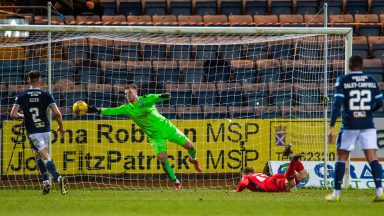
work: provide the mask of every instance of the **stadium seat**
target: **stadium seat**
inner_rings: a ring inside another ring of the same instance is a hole
[[[344,40],[342,37],[336,36],[329,36],[328,39],[328,54],[330,57],[331,55],[333,59],[344,59],[345,52],[344,45]]]
[[[188,45],[189,41],[189,38],[183,38],[171,37],[167,37],[167,39],[166,40],[170,42],[171,45],[170,45],[168,49],[168,53],[170,54],[172,60],[177,60],[175,61],[182,60],[187,60],[191,58],[192,52],[192,48],[194,48],[190,45]]]
[[[112,106],[116,107],[127,103],[125,96],[125,86],[127,85],[120,84],[116,84],[112,86],[112,92],[114,100],[112,102]]]
[[[152,20],[151,16],[145,15],[141,16],[137,15],[130,15],[128,16],[127,17],[127,24],[131,26],[139,26],[152,25]]]
[[[242,87],[242,89],[243,93],[246,98],[246,100],[245,100],[248,104],[248,106],[255,107],[261,106],[265,106],[269,105],[269,91],[268,87],[266,83],[257,83],[259,84],[252,83],[254,84],[248,83],[244,83]]]
[[[376,14],[355,14],[355,21],[357,24],[357,29],[360,35],[367,36],[379,36],[381,32],[382,25],[379,21],[379,16]]]
[[[140,44],[136,42],[124,41],[115,41],[115,51],[120,58],[121,61],[135,61],[140,59],[140,54],[141,48]]]
[[[306,67],[305,60],[282,60],[281,63],[281,73],[280,77],[282,82],[293,83],[304,81],[302,80],[308,77],[303,77],[303,67],[307,68]]]
[[[101,39],[90,38],[88,41],[89,43],[91,54],[91,60],[96,61],[113,61],[114,57],[114,44],[113,40],[109,40]]]
[[[209,44],[210,45],[205,45],[204,43],[211,43],[216,42],[214,38],[192,38],[192,43],[202,43],[201,45],[196,45],[194,46],[195,54],[195,58],[198,60],[212,60],[217,58],[218,48],[218,46]]]
[[[204,77],[205,73],[204,68],[203,61],[179,61],[179,66],[180,72],[182,75],[183,81],[186,83],[197,83],[204,82]]]
[[[281,59],[279,58],[286,59],[293,59],[297,53],[296,52],[299,47],[297,44],[299,40],[291,39],[293,40],[283,40],[274,42],[269,44],[270,48],[269,49],[274,59]]]
[[[101,25],[102,23],[100,17],[97,15],[78,15],[80,16],[76,16],[76,24],[79,25]]]
[[[30,85],[16,84],[9,84],[8,87],[8,98],[9,98],[8,102],[10,106],[13,105],[15,98],[18,94],[27,89],[30,88]]]
[[[215,0],[196,0],[194,1],[195,5],[194,6],[195,10],[195,14],[198,15],[216,15],[217,13],[217,6],[218,8],[217,1]]]
[[[253,118],[255,117],[254,108],[251,106],[229,106],[228,109],[228,113],[230,118],[240,119],[244,118],[245,119]]]
[[[257,59],[256,64],[258,75],[258,81],[256,82],[263,83],[277,82],[280,78],[280,64],[279,60],[275,59],[266,59],[264,60],[258,60]]]
[[[322,105],[309,105],[305,106],[306,116],[307,114],[306,118],[324,118],[324,106]],[[331,104],[329,104],[328,111],[328,118],[331,114],[331,109],[332,111]]]
[[[309,27],[324,27],[324,15],[320,14],[316,15],[309,14],[305,14],[304,17],[304,23]]]
[[[105,80],[101,80],[102,75],[100,72],[98,67],[94,65],[87,62],[84,63],[82,62],[76,64],[77,71],[80,76],[80,82],[85,84],[90,83],[102,83],[100,82]]]
[[[192,119],[203,119],[204,117],[203,113],[200,106],[177,106],[176,109],[176,111],[178,119],[185,119],[187,120]]]
[[[154,73],[155,71],[156,77],[156,82],[165,83],[178,83],[179,81],[179,70],[178,65],[176,61],[154,61],[152,62]]]
[[[287,27],[301,27],[305,26],[304,24],[304,20],[303,15],[299,14],[294,15],[288,14],[283,14],[279,15],[279,22],[280,22],[282,26]]]
[[[170,10],[170,14],[178,16],[179,15],[191,15],[192,13],[192,1],[190,0],[173,0],[172,2],[171,0],[169,6]]]
[[[99,62],[102,73],[104,76],[104,81],[103,83],[112,85],[115,84],[127,84],[128,80],[128,72],[126,63],[123,61],[102,61],[100,62]]]
[[[63,120],[74,120],[75,118],[72,112],[72,111],[71,107],[61,106],[60,105],[59,109],[62,115]]]
[[[258,106],[260,107],[255,107],[255,114],[256,118],[262,118],[271,119],[280,118],[281,116],[280,110],[279,107],[275,106]]]
[[[117,0],[118,2],[119,14],[126,16],[131,16],[133,15],[138,16],[142,15],[142,5],[141,0]]]
[[[0,82],[7,83],[20,83],[24,81],[25,76],[23,72],[23,66],[22,61],[18,60],[0,60],[1,74],[0,78]],[[30,70],[27,73],[26,71],[27,74]]]
[[[328,4],[328,13],[331,14],[342,14],[343,10],[343,0],[323,0],[323,2]]]
[[[332,66],[332,72],[333,70],[335,74],[345,74],[345,64],[344,60],[334,60],[331,62]],[[334,79],[334,82],[329,82],[331,83],[335,83],[336,81],[336,79]],[[332,89],[334,87],[333,85]]]
[[[349,14],[364,14],[368,13],[368,0],[347,0],[346,3],[346,12]]]
[[[372,51],[372,55],[374,58],[378,58],[383,59],[384,55],[384,37],[382,36],[368,36],[368,42],[371,47]],[[367,58],[365,57],[361,56],[364,58]]]
[[[367,58],[369,55],[369,46],[368,41],[366,36],[355,36],[354,35],[352,44],[352,49],[353,55],[359,55],[363,58]],[[374,36],[369,36],[372,37],[376,37]]]
[[[25,73],[27,73],[33,70],[37,70],[40,71],[41,76],[43,80],[48,78],[48,71],[47,60],[45,59],[32,58],[24,61],[24,67],[23,69]]]
[[[103,15],[101,19],[104,26],[105,25],[110,26],[117,25],[119,26],[127,24],[126,23],[126,16],[122,15]]]
[[[279,22],[278,17],[277,15],[255,15],[254,18],[255,25],[261,27],[275,27],[280,26]]]
[[[297,98],[297,105],[301,106],[306,105],[321,105],[320,102],[320,97],[321,93],[319,89],[318,83],[313,83],[305,82],[307,83],[302,82],[304,83],[297,83],[293,85],[294,90],[293,90],[297,95],[296,100]]]
[[[180,15],[179,17],[178,15],[178,24],[181,26],[192,26],[203,25],[203,23],[202,16],[198,15],[194,15],[188,16],[184,15]]]
[[[228,118],[229,116],[226,106],[204,106],[202,107],[204,114],[204,118],[207,119],[221,119]]]
[[[220,14],[225,15],[241,15],[242,13],[243,4],[242,6],[242,0],[221,0],[217,2],[219,2]]]
[[[371,0],[371,13],[378,14],[383,14],[384,12],[384,1],[380,0]]]
[[[170,104],[171,106],[190,105],[192,104],[192,92],[190,84],[175,84],[167,83],[169,84],[165,84],[165,91],[171,93],[171,97]]]
[[[88,93],[87,93],[84,85],[62,85],[61,89],[65,103],[65,106],[71,107],[76,101],[81,100],[88,102]]]
[[[100,0],[99,3],[104,9],[103,14],[106,15],[115,15],[117,10],[116,11],[117,7],[117,4],[115,0]]]
[[[318,0],[296,0],[296,10],[295,10],[297,14],[316,14],[318,11]]]
[[[156,15],[152,16],[153,25],[158,26],[176,26],[178,25],[176,16],[174,15]]]
[[[250,60],[231,60],[230,62],[231,72],[234,74],[236,82],[241,83],[255,83],[256,81],[256,72],[255,65],[254,61]]]
[[[191,87],[193,96],[196,100],[196,104],[199,105],[208,105],[212,106],[217,104],[216,88],[215,84],[211,83],[195,83],[191,85]]]
[[[296,46],[295,55],[296,53],[296,59],[305,59],[318,60],[323,58],[323,51],[322,53],[323,45],[323,40],[318,37],[309,37],[307,38],[295,41],[294,42]],[[294,54],[294,52],[293,52],[289,54]],[[281,52],[284,53],[284,52],[285,51]]]
[[[144,14],[153,16],[154,15],[166,15],[167,13],[167,1],[165,0],[143,0],[144,8]]]
[[[244,14],[251,15],[264,15],[268,14],[268,0],[245,0]]]
[[[157,107],[159,113],[168,119],[176,119],[177,117],[176,108],[173,106],[161,106],[157,105],[156,107]]]
[[[68,40],[64,41],[64,56],[67,56],[67,59],[70,60],[89,60],[90,58],[90,50],[87,38],[80,38],[78,39]]]
[[[219,58],[223,59],[224,60],[239,60],[242,58],[243,52],[243,45],[239,43],[236,44],[222,45],[219,46]],[[231,37],[229,43],[233,42],[234,43],[241,41],[241,38],[239,37]],[[223,38],[219,38],[216,40],[220,41],[224,41],[227,39]]]
[[[205,66],[207,71],[207,81],[210,82],[218,83],[219,82],[229,82],[231,77],[230,76],[230,67],[227,61],[220,59],[216,59],[214,60],[208,60],[205,62]]]
[[[60,60],[55,60],[51,62],[52,68],[52,78],[53,82],[60,79],[65,79],[74,80],[75,73],[76,73],[75,69],[75,65],[72,61]]]
[[[142,83],[148,83],[152,81],[152,65],[151,61],[127,61],[127,69],[129,72],[130,76],[128,80],[130,82],[141,84]]]
[[[280,106],[283,105],[287,106],[294,105],[295,97],[296,96],[294,90],[293,85],[290,83],[269,83],[268,85],[271,97],[272,97],[272,102],[271,100],[272,105]]]
[[[99,84],[91,83],[87,85],[87,89],[89,94],[89,104],[91,104],[97,107],[111,107],[112,104],[111,104],[114,100],[112,92],[112,86],[108,84]]]
[[[254,26],[254,24],[253,19],[251,15],[230,15],[229,14],[228,19],[230,26],[239,26],[250,27]]]
[[[291,14],[293,12],[292,9],[293,5],[292,0],[274,0],[270,2],[271,10],[271,14],[277,14],[275,15],[282,14]]]
[[[242,91],[241,84],[239,83],[217,83],[217,90],[219,98],[219,101],[220,105],[227,106],[241,106],[242,104]]]
[[[299,106],[280,106],[280,111],[282,119],[283,118],[305,118],[308,116],[305,109],[307,108],[303,105]]]
[[[160,38],[160,37],[155,39],[153,38],[149,39],[158,42],[158,44],[152,43],[150,44],[144,44],[144,60],[165,60],[166,58],[166,45],[164,44],[159,44],[161,42],[165,40],[165,38]]]
[[[351,27],[355,28],[354,23],[354,19],[352,14],[334,14],[329,16],[329,24],[333,27]],[[354,32],[356,32],[355,30],[354,28]]]
[[[383,74],[384,74],[382,58],[380,59],[364,59],[363,65],[364,67],[364,73],[369,75],[373,77],[377,82],[383,82]]]
[[[229,26],[228,19],[226,15],[204,15],[203,18],[203,22],[204,22],[206,26]]]
[[[243,41],[247,41],[252,42],[247,45],[245,45],[245,49],[246,51],[244,55],[245,55],[245,59],[255,61],[261,59],[267,59],[269,55],[269,46],[267,42],[257,42],[256,44],[257,38],[253,37],[243,37]]]

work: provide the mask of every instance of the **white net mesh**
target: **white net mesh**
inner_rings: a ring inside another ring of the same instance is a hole
[[[323,96],[324,82],[323,35],[303,35],[287,34],[265,35],[237,34],[158,34],[82,33],[52,33],[52,93],[64,116],[65,138],[59,138],[56,131],[52,131],[52,157],[59,172],[68,177],[71,185],[77,187],[151,188],[173,186],[164,173],[143,131],[126,116],[110,116],[88,115],[84,117],[74,117],[71,112],[71,105],[80,99],[98,107],[115,107],[125,103],[124,86],[128,83],[135,83],[140,87],[140,95],[155,93],[171,92],[171,101],[156,104],[160,113],[171,120],[196,146],[198,159],[204,169],[203,173],[197,173],[189,162],[187,150],[175,144],[168,142],[169,161],[184,187],[232,187],[239,179],[239,170],[244,166],[253,166],[258,171],[267,171],[265,165],[270,160],[286,160],[281,155],[284,144],[292,143],[294,152],[303,152],[303,160],[324,160]],[[27,72],[38,69],[43,75],[43,89],[47,90],[48,69],[47,62],[47,32],[30,32],[27,38],[1,38],[0,48],[1,84],[1,126],[2,130],[1,155],[1,187],[16,187],[32,185],[37,187],[41,185],[33,154],[26,137],[17,121],[10,121],[9,112],[16,94],[29,87],[26,82]],[[328,35],[328,73],[327,83],[332,87],[336,77],[344,73],[345,35]],[[332,149],[327,156],[329,160],[334,160],[335,154]],[[53,128],[58,127],[54,121]]]

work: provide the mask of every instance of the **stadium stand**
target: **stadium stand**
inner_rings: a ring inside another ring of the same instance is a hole
[[[266,15],[268,12],[268,1],[266,0],[245,0],[244,3],[244,14],[249,15]]]
[[[117,0],[119,10],[119,14],[127,16],[137,16],[142,15],[142,8],[143,6],[141,0]]]
[[[190,0],[174,0],[169,2],[169,6],[170,14],[177,16],[180,15],[191,15],[192,13],[193,8],[192,1]]]
[[[195,7],[195,14],[198,15],[216,15],[217,13],[218,4],[216,0],[197,0],[193,1],[195,2],[194,9]]]

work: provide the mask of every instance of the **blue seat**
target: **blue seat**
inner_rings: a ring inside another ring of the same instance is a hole
[[[304,105],[308,104],[313,105],[320,105],[320,94],[319,89],[300,89],[297,93],[298,101],[297,101],[299,105]]]
[[[239,119],[243,119],[243,118],[247,119],[251,118],[255,118],[254,108],[250,106],[229,106],[228,108],[228,112],[231,118]]]
[[[268,14],[268,1],[266,0],[247,0],[245,3],[245,9],[244,13],[248,15],[264,15]]]
[[[170,4],[170,14],[175,15],[191,15],[192,13],[192,1],[190,0],[185,0],[183,1],[171,1]]]
[[[140,48],[141,50],[140,44],[135,43],[131,42],[126,43],[122,42],[121,43],[116,45],[116,49],[120,52],[120,55],[119,56],[121,61],[135,61],[140,59]]]
[[[179,61],[179,66],[181,74],[184,79],[182,80],[186,83],[200,83],[204,81],[205,70],[204,69],[203,61]]]
[[[91,60],[98,61],[113,61],[114,59],[114,45],[112,40],[106,40],[90,39],[91,55]]]
[[[63,92],[63,96],[64,100],[66,106],[72,106],[75,102],[79,100],[88,101],[88,93],[84,91],[77,91],[75,92]]]
[[[383,75],[384,73],[382,59],[364,59],[364,64],[363,62],[364,68],[364,73],[371,76],[372,77],[378,82],[382,82],[383,80]]]
[[[74,80],[75,72],[76,74],[74,63],[71,61],[65,61],[55,60],[57,61],[52,61],[51,66],[52,64],[52,80],[55,81],[61,79],[68,79],[73,81]]]
[[[247,46],[247,50],[246,59],[250,60],[254,60],[255,61],[261,59],[267,59],[268,57],[268,44],[250,44]]]
[[[243,102],[242,101],[242,94],[241,90],[223,90],[219,95],[219,100],[221,105],[226,106],[241,106]]]
[[[229,114],[226,106],[205,106],[201,107],[203,108],[204,115],[206,119],[220,119],[229,118]]]
[[[259,106],[267,106],[269,103],[269,92],[266,88],[266,90],[256,91],[251,91],[246,93],[247,103],[248,101],[248,106],[254,106],[252,107]]]
[[[382,36],[368,36],[368,42],[371,46],[372,52],[372,56],[375,58],[383,58],[384,54],[384,37]],[[365,57],[361,56],[364,58],[367,58]]]
[[[366,14],[368,11],[368,0],[349,0],[347,1],[346,2],[346,10],[348,14]]]
[[[43,59],[33,58],[34,59],[25,60],[24,63],[24,70],[26,74],[33,70],[37,70],[40,71],[41,76],[43,79],[47,78],[48,74],[48,71],[47,60]]]
[[[77,67],[78,74],[80,75],[80,82],[83,83],[99,83],[101,82],[100,77],[101,79],[101,75],[98,68],[94,66],[80,66],[82,67]]]
[[[113,100],[114,102],[114,98],[112,92],[112,86],[107,84],[88,84],[88,88],[89,96],[88,101],[89,99],[89,104],[91,104],[97,107],[111,107],[112,103]]]
[[[296,46],[292,43],[293,44],[283,43],[279,43],[281,44],[271,45],[270,50],[271,48],[271,53],[273,53],[273,58],[276,59],[281,59],[279,58],[287,59],[287,57],[290,57],[290,59],[293,59],[296,48]]]
[[[127,84],[128,78],[128,72],[126,63],[122,61],[107,62],[103,61],[104,62],[100,62],[104,77],[104,83],[109,84]]]
[[[144,6],[144,13],[148,15],[166,15],[167,13],[167,4],[166,0],[146,0]]]
[[[12,83],[12,84],[16,83],[20,83],[24,81],[24,77],[23,66],[22,61],[18,60],[0,60],[1,74],[0,78],[0,82],[7,83]]]
[[[230,80],[230,66],[229,66],[227,61],[221,60],[213,60],[205,62],[207,65],[206,70],[207,68],[207,78],[208,82],[229,82]]]
[[[217,1],[215,0],[196,0],[195,3],[195,14],[198,15],[216,15],[217,13]]]
[[[156,74],[156,82],[165,83],[170,83],[168,82],[175,83],[179,82],[179,69],[176,61],[154,61],[152,62],[153,66],[153,69]]]
[[[231,60],[230,63],[232,73],[235,77],[236,82],[239,83],[255,83],[256,81],[256,72],[257,72],[255,68],[254,62],[250,60]]]
[[[292,11],[292,7],[293,5],[291,0],[273,0],[275,1],[271,1],[271,14],[290,14],[294,11]]]
[[[88,60],[90,57],[90,52],[88,44],[83,44],[81,45],[68,45],[66,53],[67,51],[68,60],[77,60],[75,59]]]
[[[256,66],[258,75],[258,79],[257,82],[260,83],[264,83],[275,82],[279,80],[280,78],[280,63],[278,60],[272,59],[270,60],[257,60],[256,62]]]
[[[378,14],[380,14],[384,13],[384,1],[380,0],[372,0],[371,3],[371,13]]]
[[[331,14],[341,14],[343,10],[343,0],[323,0],[323,2],[328,4],[328,13]]]
[[[119,10],[119,14],[126,15],[124,16],[133,15],[142,15],[142,4],[140,0],[120,0]]]
[[[214,45],[196,45],[196,59],[201,60],[210,60],[215,59],[217,58],[217,54],[218,46]]]
[[[158,111],[160,114],[168,119],[177,119],[176,109],[175,106],[168,106],[163,104],[159,104],[155,107],[157,107]]]
[[[240,0],[223,0],[221,1],[220,10],[220,14],[227,15],[241,15],[242,13],[242,1]]]
[[[128,61],[127,64],[127,71],[128,69],[130,75],[128,79],[129,82],[131,82],[139,84],[144,83],[148,83],[152,81],[152,63],[149,61]]]
[[[316,0],[297,0],[296,3],[296,13],[299,14],[316,14],[318,11],[318,1]]]
[[[146,44],[144,47],[144,60],[165,60],[166,56],[166,45],[154,44]]]
[[[224,45],[220,46],[219,51],[219,56],[224,60],[238,60],[242,58],[242,50],[243,46],[238,44],[234,45]]]
[[[116,13],[116,11],[117,5],[115,0],[102,0],[98,3],[104,8],[103,14],[106,15],[115,15]]]
[[[192,48],[192,46],[188,45],[171,45],[170,48],[171,55],[173,60],[187,60],[191,58]]]
[[[365,36],[354,36],[353,38],[353,42],[352,49],[353,55],[359,55],[363,58],[368,58],[369,54],[369,47],[367,39]]]

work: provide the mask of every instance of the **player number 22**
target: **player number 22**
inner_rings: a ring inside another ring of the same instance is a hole
[[[349,103],[349,108],[351,111],[360,110],[370,110],[371,108],[371,107],[368,103],[372,102],[371,101],[371,91],[369,90],[351,90],[349,94],[350,98]]]

